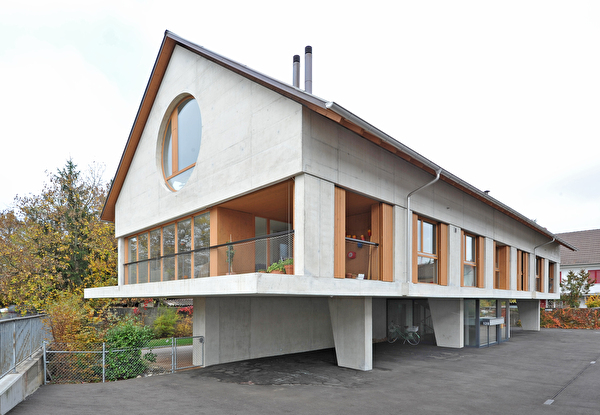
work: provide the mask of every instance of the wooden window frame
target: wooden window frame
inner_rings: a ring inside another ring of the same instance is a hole
[[[169,226],[174,225],[174,254],[169,254],[167,257],[174,255],[174,272],[175,280],[178,280],[178,266],[177,255],[179,254],[178,231],[179,231],[178,224],[190,219],[191,237],[191,265],[192,275],[187,278],[193,278],[194,262],[195,259],[193,253],[195,246],[194,234],[195,230],[194,218],[205,214],[210,211],[202,211],[161,225],[129,236],[125,238],[125,251],[124,268],[125,272],[124,279],[124,284],[128,286],[129,267],[136,264],[136,284],[139,280],[139,267],[137,267],[137,262],[144,261],[148,261],[147,278],[147,282],[156,282],[151,280],[151,268],[150,264],[153,259],[160,261],[160,282],[164,282],[164,253],[163,249],[164,245],[164,228]],[[151,232],[160,230],[160,243],[159,241],[160,252],[158,258],[152,257],[151,250]],[[138,260],[139,256],[139,236],[146,233],[148,236],[147,240],[148,258],[144,260]],[[129,241],[136,237],[136,253],[137,257],[134,261],[129,258]]]
[[[448,225],[413,213],[412,228],[412,283],[440,285],[446,286],[448,283]],[[422,237],[421,240],[421,246],[419,246],[419,231],[423,227],[419,228],[419,222],[425,222],[435,226],[436,244],[436,253],[433,255],[429,253],[422,252]],[[430,258],[437,261],[437,282],[428,283],[428,282],[418,282],[418,257]]]
[[[541,256],[536,256],[535,270],[536,284],[536,291],[539,292],[544,292],[544,262],[545,264],[544,258],[540,257]]]
[[[484,288],[484,276],[485,269],[484,265],[485,257],[484,259],[485,249],[485,238],[465,231],[461,231],[461,256],[462,260],[461,267],[461,286],[466,287],[471,287]],[[464,280],[465,274],[464,272],[465,266],[473,267],[475,268],[474,285],[465,285]],[[474,261],[467,261],[466,256],[466,241],[467,237],[472,238],[475,250]]]
[[[548,266],[548,292],[551,293],[555,293],[556,291],[556,283],[555,285],[556,279],[556,263],[552,261],[549,261]]]
[[[517,250],[517,291],[528,291],[529,265],[529,253],[521,250]]]
[[[510,258],[510,247],[507,245],[501,245],[494,241],[494,282],[493,289],[509,289],[509,274],[510,264],[509,266]]]
[[[170,116],[163,135],[161,155],[161,162],[163,174],[166,184],[171,190],[176,191],[168,181],[173,178],[196,166],[196,162],[181,168],[179,167],[178,150],[179,145],[178,134],[178,120],[179,108],[186,102],[194,99],[191,95],[179,101],[173,110]],[[166,134],[169,130],[169,126],[171,126],[171,162],[172,170],[171,174],[167,176],[164,165],[164,155]]]

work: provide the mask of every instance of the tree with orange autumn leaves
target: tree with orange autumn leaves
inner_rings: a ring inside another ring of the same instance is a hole
[[[100,221],[100,214],[108,189],[108,184],[101,181],[101,168],[93,166],[83,176],[71,159],[65,166],[49,176],[49,182],[45,184],[41,194],[16,197],[13,208],[0,213],[0,302],[4,307],[15,303],[21,311],[33,310],[44,313],[66,295],[71,295],[83,302],[83,288],[116,285],[117,265],[117,248],[114,236],[114,224]],[[96,303],[84,302],[90,310],[102,305],[97,299]]]

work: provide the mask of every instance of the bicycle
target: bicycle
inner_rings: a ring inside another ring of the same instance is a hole
[[[403,345],[407,342],[412,345],[417,345],[420,341],[420,336],[418,333],[419,326],[407,326],[406,332],[402,330],[400,325],[396,324],[392,321],[389,326],[389,334],[387,338],[388,342],[392,343],[396,342],[400,337],[404,339]]]

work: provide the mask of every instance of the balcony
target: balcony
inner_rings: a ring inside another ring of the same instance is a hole
[[[293,274],[293,254],[294,230],[275,233],[263,236],[230,242],[210,247],[187,251],[129,263],[125,265],[125,284],[137,284],[150,282],[173,281],[194,278],[204,278],[224,275],[266,272]]]

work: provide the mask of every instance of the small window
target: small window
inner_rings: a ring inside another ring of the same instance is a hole
[[[175,191],[180,190],[187,182],[196,164],[200,148],[202,123],[199,106],[193,98],[189,97],[180,103],[170,116],[165,133],[162,150],[162,164],[164,177],[169,187]]]
[[[463,235],[463,286],[469,286],[473,287],[477,285],[477,271],[478,267],[477,260],[477,238],[473,235],[465,233]]]
[[[413,283],[429,283],[443,285],[447,285],[447,232],[448,226],[442,223],[436,222],[420,217],[417,215],[413,215]]]

